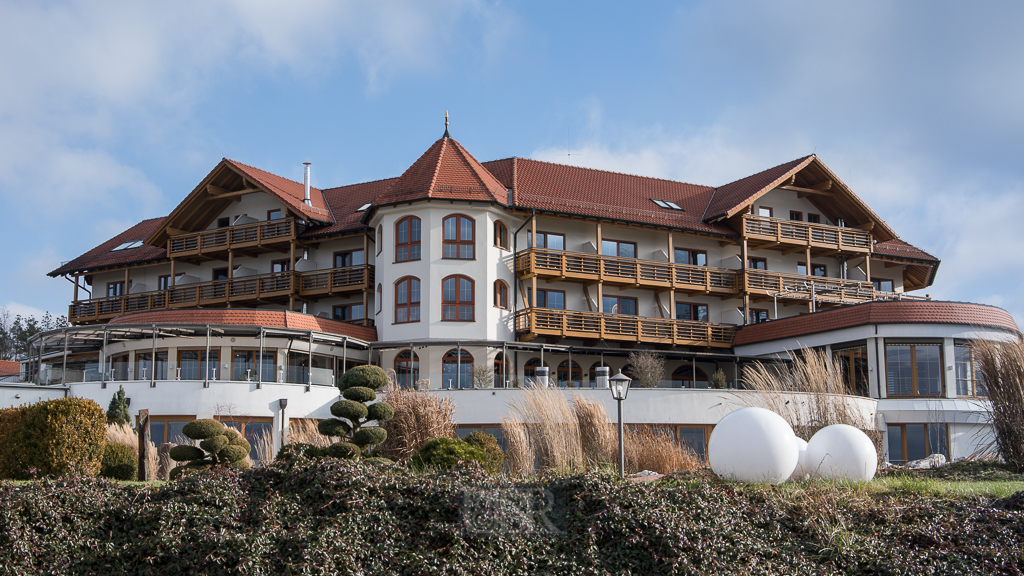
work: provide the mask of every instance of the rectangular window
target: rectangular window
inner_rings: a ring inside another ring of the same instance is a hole
[[[987,396],[987,391],[981,378],[980,367],[970,346],[958,343],[954,348],[955,360],[954,364],[955,369],[957,396]]]
[[[706,440],[707,436],[705,427],[678,427],[680,441],[682,449],[687,449],[703,460],[705,454]]]
[[[768,310],[764,309],[749,309],[749,323],[754,324],[766,322],[769,320]]]
[[[179,350],[178,355],[178,367],[179,373],[178,377],[183,380],[203,380],[207,379],[214,380],[218,379],[217,371],[219,358],[219,350],[213,348],[209,353],[209,361],[207,361],[207,352],[204,350]]]
[[[761,270],[767,270],[767,262],[766,258],[756,257],[748,257],[748,269]]]
[[[824,264],[818,264],[812,263],[811,266],[812,276],[827,277],[827,266]],[[801,275],[807,275],[807,268],[806,263],[800,261],[797,265],[797,273]]]
[[[116,297],[125,295],[125,291],[124,289],[125,285],[123,281],[118,282],[111,282],[107,284],[107,297]]]
[[[280,219],[284,216],[281,209],[267,210],[267,219],[268,221]]]
[[[555,234],[544,232],[537,232],[537,242],[534,247],[531,236],[531,232],[527,232],[528,242],[533,247],[555,250],[565,250],[565,238],[563,234]]]
[[[792,221],[803,221],[803,213],[798,211],[790,211],[790,214],[789,219]]]
[[[170,274],[166,275],[162,275],[158,277],[158,290],[166,290],[171,288],[170,283]],[[176,278],[180,279],[181,277],[185,276],[185,272],[176,274]]]
[[[334,255],[334,268],[339,268],[363,265],[365,262],[363,249],[356,250],[341,252],[336,252]]]
[[[228,217],[223,217],[218,219],[217,224],[217,228],[222,228],[230,226],[230,218]]]
[[[396,262],[401,262],[421,259],[421,220],[416,217],[411,216],[401,219],[396,225]]]
[[[820,215],[811,213],[807,213],[807,222],[810,223],[820,224],[821,220]]]
[[[848,393],[865,397],[869,396],[868,383],[868,362],[866,345],[833,350],[833,356],[841,367],[842,377],[845,382]]]
[[[454,215],[444,218],[443,223],[443,242],[442,257],[448,259],[475,259],[475,222],[466,216]]]
[[[892,293],[894,290],[894,285],[893,280],[883,279],[872,279],[872,283],[876,291]]]
[[[212,281],[225,280],[228,278],[228,268],[220,268],[212,270]]]
[[[889,463],[903,464],[909,461],[922,459],[934,454],[941,454],[949,459],[947,426],[943,423],[926,423],[922,424],[888,424],[888,437]]]
[[[766,217],[770,218],[773,217],[773,210],[771,207],[763,206],[758,206],[758,215],[761,217]]]
[[[333,306],[333,319],[340,321],[351,321],[364,319],[364,308],[362,304],[350,304],[346,305]]]
[[[233,349],[232,354],[232,381],[257,381],[259,377],[260,366],[257,364],[260,354],[258,350],[241,350]],[[276,356],[276,351],[264,351],[262,358],[262,381],[275,381],[274,375]]]
[[[537,293],[538,297],[535,307],[564,310],[565,308],[565,291],[558,291],[538,289]],[[527,287],[527,296],[528,300],[532,301],[532,289]]]
[[[289,352],[287,359],[287,365],[285,377],[285,382],[303,384],[332,385],[334,381],[334,357],[312,354],[312,365],[310,365],[310,355],[306,352]],[[309,380],[312,375],[312,381]]]
[[[886,364],[888,391],[889,396],[941,396],[943,383],[941,349],[940,344],[892,344],[886,343]]]
[[[677,264],[682,264],[698,266],[707,266],[707,255],[706,251],[675,248],[674,251],[674,262]]]
[[[705,304],[693,304],[676,302],[676,319],[701,322],[708,322],[708,306]]]
[[[636,243],[611,240],[607,240],[603,239],[601,245],[601,251],[602,255],[626,258],[636,258],[637,254]]]
[[[135,377],[136,380],[147,380],[151,379],[160,380],[167,380],[167,375],[168,355],[167,351],[156,351],[156,357],[155,374],[152,359],[152,352],[136,352]]]
[[[128,369],[129,363],[129,353],[122,353],[124,354],[114,355],[109,358],[109,368],[110,380],[129,380],[129,373]]]
[[[610,296],[604,296],[602,304],[602,313],[611,314],[637,316],[637,300],[634,298],[629,298]]]
[[[283,259],[281,260],[275,260],[271,262],[271,273],[277,273],[286,272],[290,270],[290,267],[288,259]]]

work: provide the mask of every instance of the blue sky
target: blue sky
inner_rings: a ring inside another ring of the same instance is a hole
[[[44,274],[144,218],[165,215],[225,156],[301,181],[302,161],[312,161],[314,185],[326,187],[398,175],[442,134],[444,110],[451,111],[452,134],[481,161],[517,155],[717,186],[813,151],[905,239],[943,259],[935,284],[925,291],[936,298],[987,303],[1006,307],[1024,326],[1024,251],[1018,234],[1024,206],[1024,5],[1018,2],[884,1],[585,2],[389,1],[368,2],[238,0],[164,3],[0,1],[0,195],[8,218],[1,230],[0,304],[15,313],[66,312],[72,284]]]

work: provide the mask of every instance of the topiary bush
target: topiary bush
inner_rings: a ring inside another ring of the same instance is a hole
[[[4,478],[29,479],[31,467],[37,475],[71,476],[78,475],[95,476],[99,473],[106,443],[106,416],[102,408],[92,400],[71,397],[44,401],[5,412],[0,425],[0,434],[4,435],[2,464]]]
[[[443,437],[439,437],[428,441],[423,446],[410,460],[410,467],[416,471],[441,470],[452,470],[457,463],[468,461],[474,461],[483,465],[487,463],[488,456],[484,451],[462,440]]]
[[[114,444],[110,443],[105,445],[101,466],[100,475],[108,479],[125,480],[136,480],[138,471],[138,460],[133,450],[128,446],[121,444]]]
[[[307,443],[292,443],[281,447],[274,460],[293,461],[301,459],[321,458],[327,456],[326,449]]]
[[[169,454],[172,460],[185,463],[171,470],[169,477],[173,480],[187,470],[196,470],[214,467],[247,468],[246,456],[250,453],[251,447],[234,429],[224,426],[221,422],[211,419],[198,419],[183,426],[182,433],[190,439],[200,441],[199,446],[181,445],[171,448]]]
[[[339,379],[338,387],[344,399],[336,402],[331,406],[331,414],[336,417],[318,422],[318,431],[327,436],[341,438],[327,449],[325,454],[334,458],[354,459],[375,454],[375,449],[387,439],[387,432],[378,426],[364,427],[370,423],[387,421],[394,416],[394,409],[385,402],[376,402],[376,390],[383,388],[389,383],[386,373],[378,366],[364,365],[349,370]]]
[[[484,469],[493,474],[500,473],[505,459],[505,455],[494,436],[480,432],[473,432],[464,439],[464,442],[482,451],[486,455],[486,460],[483,464]]]

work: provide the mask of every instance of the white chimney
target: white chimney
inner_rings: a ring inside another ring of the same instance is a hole
[[[310,185],[310,167],[311,163],[305,161],[304,166],[304,201],[307,206],[311,206]]]

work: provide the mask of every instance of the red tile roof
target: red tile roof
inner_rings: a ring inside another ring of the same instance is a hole
[[[381,195],[399,179],[392,178],[381,180],[327,189],[322,192],[336,219],[335,223],[308,229],[300,236],[304,238],[319,237],[361,230],[365,227],[361,220],[365,211],[356,211],[363,206]]]
[[[811,163],[815,156],[810,155],[780,165],[722,186],[717,188],[707,206],[705,219],[714,219],[726,215],[735,208],[750,204],[757,196],[780,185],[793,174]]]
[[[20,363],[15,361],[6,361],[0,360],[0,377],[18,376],[20,373]]]
[[[737,331],[733,344],[735,346],[762,342],[873,324],[899,324],[910,323],[953,324],[1003,329],[1019,334],[1020,330],[1009,313],[997,307],[970,303],[930,301],[888,301],[884,302],[871,302],[744,326]]]
[[[875,254],[881,256],[889,256],[908,259],[923,260],[931,262],[938,262],[939,259],[910,244],[898,239],[894,239],[888,241],[877,243],[874,248]]]
[[[507,203],[506,187],[455,140],[446,136],[437,141],[414,163],[403,174],[388,190],[374,200],[375,207],[426,199],[462,200]]]
[[[127,242],[145,239],[162,225],[166,217],[160,217],[143,221],[78,257],[49,272],[49,276],[54,277],[64,274],[90,272],[101,269],[161,260],[166,259],[166,249],[145,245],[135,248],[113,251],[113,249]]]
[[[501,177],[503,184],[513,189],[513,203],[517,207],[675,227],[697,231],[734,236],[735,232],[725,225],[704,223],[700,218],[714,188],[667,180],[557,164],[529,159],[511,158],[484,163],[485,167]],[[682,211],[659,207],[652,199],[671,201],[680,206]]]
[[[289,311],[256,309],[181,309],[176,310],[141,312],[124,315],[110,320],[109,324],[210,324],[256,326],[309,330],[352,337],[367,342],[377,341],[376,329]]]
[[[312,206],[307,206],[304,201],[305,192],[303,183],[293,181],[242,163],[225,158],[223,162],[259,185],[297,212],[304,214],[310,218],[322,222],[334,222],[333,218],[321,190],[310,186],[310,199]]]

